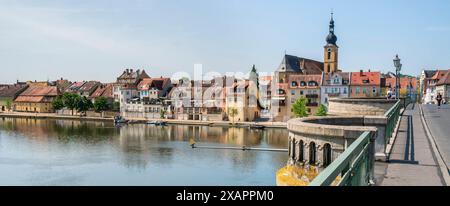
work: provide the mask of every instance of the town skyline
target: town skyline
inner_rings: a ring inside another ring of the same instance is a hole
[[[403,5],[406,1],[384,2],[378,4],[341,2],[321,1],[317,3],[286,1],[283,6],[270,2],[259,4],[252,2],[233,4],[220,2],[208,3],[197,1],[176,4],[172,2],[134,2],[127,4],[118,1],[75,4],[64,2],[56,3],[41,1],[39,5],[32,2],[27,4],[8,1],[2,1],[0,20],[4,28],[0,37],[0,51],[3,55],[3,74],[0,78],[0,83],[34,80],[42,81],[63,78],[76,81],[85,80],[114,81],[116,76],[126,68],[145,69],[150,76],[169,76],[182,70],[193,74],[194,64],[203,63],[204,72],[216,71],[220,73],[249,71],[254,63],[260,72],[275,72],[281,58],[285,53],[321,61],[331,8],[334,10],[337,27],[336,32],[340,49],[340,70],[347,71],[371,70],[385,73],[393,71],[392,59],[397,52],[404,62],[403,73],[418,76],[422,69],[447,69],[448,52],[444,52],[449,41],[446,37],[450,31],[450,26],[445,21],[447,14],[443,12],[450,6],[447,1],[437,1],[433,4],[414,2],[409,10],[396,11],[394,7]],[[167,18],[163,13],[172,8],[176,14]],[[422,21],[416,15],[420,10]],[[300,10],[304,12],[295,13],[290,10]],[[281,13],[281,9],[287,9],[287,13]],[[354,18],[363,14],[364,18]]]

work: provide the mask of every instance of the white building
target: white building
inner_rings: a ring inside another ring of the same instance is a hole
[[[333,72],[335,73],[323,74],[323,79],[321,87],[321,103],[327,106],[328,106],[328,102],[329,98],[348,98],[350,95],[350,89],[349,89],[351,74],[350,72]]]

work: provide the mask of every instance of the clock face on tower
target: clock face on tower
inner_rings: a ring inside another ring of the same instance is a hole
[[[332,52],[332,49],[330,48],[327,49],[328,52]]]

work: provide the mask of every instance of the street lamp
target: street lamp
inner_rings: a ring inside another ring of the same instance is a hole
[[[399,99],[399,86],[400,80],[399,75],[401,70],[402,64],[401,65],[401,60],[398,56],[398,54],[397,54],[393,61],[394,63],[394,65],[396,69],[396,99]]]

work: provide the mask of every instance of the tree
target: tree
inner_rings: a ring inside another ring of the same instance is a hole
[[[108,110],[109,108],[107,99],[104,97],[97,97],[95,100],[94,105],[93,103],[93,107],[95,111],[96,112],[100,112]]]
[[[64,104],[63,97],[62,96],[58,96],[53,100],[52,105],[55,110],[59,110],[63,108],[64,108],[65,105]]]
[[[167,112],[165,109],[161,109],[160,112],[160,118],[163,119],[164,119]]]
[[[327,107],[325,105],[321,104],[318,109],[316,113],[316,116],[327,116]]]
[[[306,105],[307,99],[303,97],[295,101],[292,107],[292,111],[297,118],[299,118],[308,117],[309,115],[307,111]]]
[[[237,109],[238,108],[228,108],[228,115],[232,118],[232,122],[234,125],[235,118],[238,114],[239,113]]]
[[[62,98],[64,106],[69,109],[72,110],[72,116],[74,112],[74,111],[77,107],[80,96],[78,94],[68,93],[64,93]]]
[[[114,102],[112,106],[112,110],[115,111],[120,111],[120,102]]]
[[[7,100],[6,103],[6,108],[7,110],[11,110],[12,106],[12,104],[11,100]]]
[[[93,106],[92,102],[85,97],[79,97],[78,99],[77,97],[76,103],[77,101],[76,107],[77,111],[81,114],[80,115],[84,113],[85,115],[86,111],[87,111],[93,107]]]

